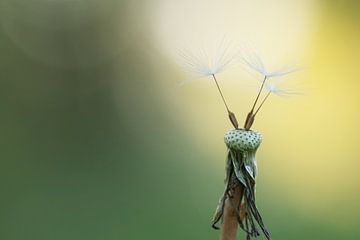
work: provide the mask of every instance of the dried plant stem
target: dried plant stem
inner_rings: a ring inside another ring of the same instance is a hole
[[[238,183],[234,188],[230,190],[230,192],[231,198],[227,198],[225,202],[223,217],[223,222],[221,230],[220,240],[236,240],[238,225],[239,225],[239,221],[237,211],[239,211],[240,207],[239,208],[240,204],[241,197],[243,190],[242,186]]]

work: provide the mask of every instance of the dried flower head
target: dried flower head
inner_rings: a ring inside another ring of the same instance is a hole
[[[268,231],[266,228],[255,202],[255,186],[257,172],[257,168],[255,154],[261,142],[261,135],[253,131],[249,131],[254,121],[255,117],[267,99],[272,94],[283,96],[293,95],[302,93],[280,87],[283,79],[278,77],[286,75],[298,69],[291,69],[271,72],[266,69],[260,57],[256,54],[250,54],[242,55],[241,60],[247,67],[262,75],[261,86],[251,110],[248,114],[245,122],[244,129],[239,129],[235,114],[230,111],[218,82],[216,75],[220,73],[233,64],[238,55],[237,52],[230,51],[230,45],[225,43],[224,38],[216,49],[215,54],[213,58],[209,58],[205,51],[201,50],[197,54],[185,53],[183,52],[179,54],[182,57],[185,69],[196,75],[198,78],[211,77],[214,81],[228,113],[228,117],[235,128],[226,133],[224,139],[228,148],[228,152],[226,172],[226,187],[217,207],[212,222],[212,228],[219,229],[217,223],[221,221],[224,225],[224,229],[221,239],[228,239],[231,234],[231,239],[235,239],[238,225],[245,231],[247,239],[256,238],[261,235],[256,224],[257,223],[267,240],[271,239]],[[255,111],[256,105],[263,90],[267,93]]]

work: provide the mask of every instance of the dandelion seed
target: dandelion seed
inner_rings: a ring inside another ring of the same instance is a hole
[[[278,84],[272,83],[265,83],[265,87],[267,91],[279,96],[284,96],[299,95],[303,95],[303,92],[297,90],[285,88],[281,88]]]
[[[280,89],[276,85],[272,84],[268,84],[266,81],[270,79],[270,78],[281,77],[291,73],[300,70],[297,68],[293,68],[271,72],[267,70],[262,60],[259,55],[253,52],[251,53],[249,52],[245,53],[243,52],[241,60],[245,65],[254,70],[263,76],[263,79],[261,85],[251,109],[246,118],[244,126],[245,130],[249,130],[254,122],[255,116],[262,106],[270,94],[273,93],[279,95],[290,95],[296,93],[291,91]],[[256,111],[255,110],[256,105],[262,92],[264,87],[268,90],[268,93],[265,97]]]
[[[302,92],[298,91],[291,90],[287,89],[283,89],[278,86],[279,85],[266,83],[265,86],[266,90],[268,91],[266,95],[255,112],[254,114],[254,118],[255,117],[265,102],[271,94],[274,94],[280,96],[300,95],[302,95]]]
[[[236,63],[236,59],[239,53],[233,49],[231,42],[226,41],[225,36],[217,45],[215,51],[212,51],[213,54],[209,54],[208,52],[201,48],[196,53],[189,51],[179,51],[179,55],[181,59],[181,64],[186,71],[194,75],[195,78],[202,78],[207,77],[221,73],[229,67]]]
[[[293,68],[283,69],[276,71],[269,71],[265,66],[259,54],[255,53],[255,51],[245,51],[243,50],[241,54],[241,58],[240,59],[241,63],[242,63],[251,69],[255,71],[261,75],[265,78],[271,78],[284,76],[299,70],[298,68]]]
[[[228,43],[224,37],[217,47],[214,55],[211,59],[209,56],[204,50],[200,49],[196,55],[190,52],[180,52],[179,54],[183,61],[183,67],[189,72],[193,74],[198,78],[212,77],[220,94],[223,102],[228,113],[228,116],[233,126],[237,129],[238,127],[238,123],[236,119],[235,114],[231,112],[226,101],[217,79],[216,75],[222,72],[234,63],[237,56],[237,53],[233,51],[230,43]]]

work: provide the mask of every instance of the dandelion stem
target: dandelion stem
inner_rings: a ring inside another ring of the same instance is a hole
[[[241,201],[242,195],[244,190],[240,184],[237,184],[234,188],[230,190],[232,198],[227,198],[225,202],[224,208],[223,223],[220,238],[220,240],[236,240],[238,226],[239,224],[238,214],[237,211],[238,211],[238,207],[241,203]]]
[[[212,73],[213,78],[215,82],[219,92],[222,98],[224,104],[228,112],[230,112],[230,111],[224,97],[222,92],[220,88],[216,78],[214,73],[213,75]]]
[[[254,110],[256,105],[262,91],[266,80],[267,78],[267,76],[265,76],[262,82],[262,84],[257,96],[254,103],[252,108],[251,111],[252,113]]]
[[[271,91],[269,91],[263,100],[258,108],[254,114],[255,117],[256,115],[259,111],[260,110],[264,103],[270,95],[271,93]]]

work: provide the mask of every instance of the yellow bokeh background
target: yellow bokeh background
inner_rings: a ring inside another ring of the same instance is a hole
[[[168,5],[163,16],[158,11],[156,17],[161,19],[157,38],[166,58],[174,60],[172,49],[183,47],[201,48],[196,39],[204,37],[210,41],[225,32],[228,38],[234,37],[239,42],[243,39],[256,43],[270,62],[286,64],[294,58],[304,66],[301,71],[286,77],[287,81],[297,82],[304,94],[300,96],[286,97],[271,96],[256,120],[253,128],[261,132],[264,138],[258,157],[260,177],[259,182],[269,191],[277,192],[279,199],[285,199],[304,216],[316,219],[327,219],[331,224],[344,227],[349,226],[348,221],[339,221],[339,217],[355,219],[358,215],[359,187],[360,178],[358,174],[360,154],[357,150],[360,114],[358,108],[360,101],[360,86],[357,66],[360,60],[360,36],[359,19],[353,14],[346,11],[349,5],[345,4],[337,6],[336,2],[316,1],[291,2],[275,1],[280,5],[256,1],[249,2],[239,1],[212,2],[207,5],[205,0],[195,3],[179,2],[163,3]],[[207,151],[210,155],[217,156],[202,162],[216,169],[222,169],[223,164],[224,146],[222,136],[225,130],[231,127],[212,79],[193,82],[179,88],[171,89],[168,80],[180,81],[189,77],[174,66],[175,70],[165,77],[165,86],[170,88],[165,94],[166,102],[170,102],[168,110],[172,114],[175,104],[178,108],[173,116],[176,121],[182,121],[184,130],[189,132],[193,142],[202,151]],[[219,75],[218,78],[231,108],[242,123],[255,97],[257,88],[248,88],[249,81],[261,84],[239,67]],[[190,13],[175,14],[179,10],[187,9]]]
[[[273,239],[295,240],[312,239],[319,240],[360,239],[359,217],[360,187],[358,137],[360,133],[360,81],[358,74],[360,58],[360,4],[354,0],[273,0],[143,0],[0,0],[0,213],[0,239],[9,240],[35,239],[40,240],[113,240],[162,239],[181,240],[218,239],[219,233],[211,228],[210,221],[224,187],[226,147],[223,140],[224,133],[232,128],[213,79],[196,79],[183,68],[179,52],[212,51],[221,38],[236,51],[245,47],[258,52],[269,71],[298,66],[300,70],[283,77],[285,83],[301,91],[302,95],[283,97],[271,95],[256,118],[253,128],[263,134],[263,141],[257,153],[258,171],[256,202]],[[240,61],[216,76],[228,103],[242,125],[259,88],[261,77],[243,66]],[[245,239],[244,233],[239,230],[239,239]]]

